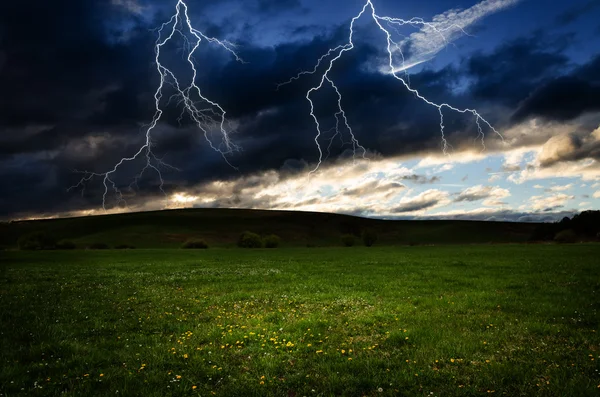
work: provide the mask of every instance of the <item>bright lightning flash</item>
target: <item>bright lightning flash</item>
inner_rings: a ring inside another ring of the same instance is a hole
[[[358,149],[362,153],[362,157],[366,159],[366,149],[360,145],[349,123],[342,105],[343,96],[330,75],[335,63],[341,58],[343,54],[354,49],[354,24],[369,10],[372,19],[380,30],[385,34],[387,43],[386,48],[390,75],[400,82],[410,92],[417,98],[438,110],[440,118],[440,128],[443,152],[447,155],[449,146],[444,133],[445,128],[443,110],[445,109],[464,114],[468,113],[474,115],[480,139],[485,150],[483,126],[486,126],[503,140],[502,135],[474,109],[460,109],[445,103],[438,104],[426,98],[416,89],[411,87],[407,72],[408,69],[415,65],[407,65],[400,44],[393,40],[391,30],[398,32],[398,28],[405,26],[420,27],[427,26],[442,37],[445,43],[444,30],[458,27],[453,25],[444,29],[439,29],[435,22],[426,22],[420,18],[414,18],[407,20],[377,15],[372,0],[367,0],[359,14],[351,19],[348,43],[330,49],[319,58],[314,68],[308,71],[303,71],[286,82],[279,84],[278,88],[284,85],[289,84],[305,75],[316,75],[321,66],[325,65],[325,70],[321,76],[319,84],[309,89],[305,96],[310,105],[310,114],[316,125],[317,133],[314,139],[319,152],[319,162],[310,173],[311,175],[318,170],[323,160],[323,151],[318,139],[324,134],[319,120],[315,114],[315,107],[311,95],[320,90],[325,86],[329,86],[335,90],[337,98],[336,126],[332,129],[334,133],[327,149],[328,153],[333,139],[337,136],[341,136],[340,119],[350,135],[354,155],[355,157]],[[400,66],[394,65],[394,50],[399,53],[402,61]],[[404,77],[397,73],[404,71]],[[464,32],[459,25],[460,30]]]
[[[184,106],[179,121],[187,114],[198,128],[202,131],[210,147],[222,155],[225,160],[229,164],[225,156],[239,149],[230,139],[231,130],[226,118],[226,111],[217,103],[204,96],[196,84],[197,70],[194,61],[194,54],[203,40],[221,47],[233,55],[238,62],[244,62],[235,51],[235,45],[227,41],[206,36],[203,32],[193,28],[188,12],[188,7],[184,0],[178,0],[175,14],[157,29],[158,37],[155,46],[155,61],[157,70],[160,76],[160,82],[154,96],[155,100],[155,113],[151,123],[145,127],[145,142],[133,156],[123,158],[109,171],[102,173],[83,171],[76,171],[85,174],[77,185],[72,186],[69,190],[80,188],[84,191],[86,184],[95,178],[101,178],[104,186],[103,207],[106,211],[107,199],[110,188],[114,191],[118,205],[126,202],[120,189],[114,179],[118,171],[124,164],[132,162],[140,158],[144,159],[145,165],[132,181],[130,188],[137,184],[146,171],[152,170],[157,173],[160,180],[160,190],[164,193],[164,182],[161,171],[162,167],[175,168],[165,163],[153,153],[152,133],[161,119],[164,112],[161,104],[166,84],[175,90],[175,94],[168,98],[167,105],[173,100]],[[162,64],[160,58],[163,47],[177,36],[181,37],[184,43],[183,50],[187,52],[186,60],[193,72],[190,84],[186,86],[181,85],[174,72]],[[211,138],[213,130],[220,134],[221,140],[217,145]]]

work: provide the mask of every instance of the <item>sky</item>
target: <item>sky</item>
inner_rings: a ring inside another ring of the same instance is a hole
[[[369,10],[353,24],[352,50],[343,51],[328,73],[342,99],[326,80],[322,89],[310,93],[315,118],[306,94],[318,85],[334,53],[309,74],[327,51],[348,44],[351,22],[368,3],[358,0],[187,0],[188,15],[195,30],[214,40],[202,40],[191,58],[197,75],[186,60],[195,38],[183,29],[162,47],[158,60],[186,87],[194,82],[208,102],[190,96],[203,118],[199,126],[189,114],[168,75],[159,99],[160,119],[156,119],[156,94],[162,78],[156,63],[156,43],[166,38],[169,27],[159,30],[176,12],[177,0],[31,0],[0,3],[0,220],[61,217],[174,208],[250,208],[333,212],[392,219],[432,218],[525,221],[553,221],[584,210],[600,208],[600,1],[491,0],[371,1],[378,16],[417,21],[400,27],[379,19],[393,39],[391,68],[386,37]],[[445,103],[457,109],[474,109],[480,115],[443,108],[443,131],[438,109],[421,98],[436,104]],[[137,153],[141,155],[120,165],[107,181],[102,175]],[[151,148],[151,167],[146,167],[147,149]],[[222,131],[220,108],[227,114]],[[341,104],[348,125],[339,117]],[[150,147],[144,147],[149,129]],[[230,138],[232,151],[225,150]]]

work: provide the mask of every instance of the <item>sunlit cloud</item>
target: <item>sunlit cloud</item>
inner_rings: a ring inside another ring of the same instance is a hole
[[[562,193],[546,196],[534,196],[530,198],[531,206],[534,210],[554,211],[555,210],[564,207],[567,201],[571,200],[575,198],[575,196]]]

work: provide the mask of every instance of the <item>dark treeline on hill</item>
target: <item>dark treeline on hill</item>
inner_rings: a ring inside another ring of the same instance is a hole
[[[554,240],[560,242],[592,241],[600,239],[600,211],[585,211],[581,213],[574,215],[573,218],[564,217],[561,221],[553,223],[538,224],[534,230],[531,239],[533,241],[547,241]]]
[[[370,219],[338,214],[291,211],[276,211],[233,209],[187,209],[46,220],[0,223],[0,249],[13,249],[19,247],[19,240],[36,233],[43,233],[58,242],[63,241],[82,249],[101,244],[108,247],[165,248],[181,248],[185,242],[200,239],[210,247],[237,247],[240,236],[245,230],[255,233],[264,239],[269,236],[279,236],[281,247],[321,247],[342,245],[342,236],[354,236],[357,245],[363,245],[366,236],[372,235],[367,243],[377,245],[469,244],[508,243],[524,243],[532,241],[554,240],[557,234],[565,230],[571,230],[583,240],[591,241],[599,230],[598,212],[585,212],[570,219],[551,224],[445,220],[390,220]]]

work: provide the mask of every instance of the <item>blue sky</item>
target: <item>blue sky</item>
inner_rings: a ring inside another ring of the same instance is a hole
[[[155,42],[165,38],[155,29],[177,12],[177,1],[149,0],[107,0],[91,3],[61,0],[51,4],[38,0],[27,4],[2,4],[0,39],[0,82],[7,90],[0,114],[0,174],[7,182],[0,198],[0,216],[6,218],[47,217],[181,207],[233,207],[332,211],[379,217],[432,217],[501,220],[553,220],[583,210],[600,208],[600,99],[600,3],[593,0],[550,2],[538,0],[428,1],[372,0],[378,17],[417,18],[424,23],[391,26],[379,18],[397,45],[392,57],[397,76],[389,74],[385,37],[367,12],[356,24],[352,51],[336,52],[348,43],[350,22],[368,2],[358,1],[271,0],[186,2],[194,29],[221,42],[202,40],[193,56],[199,94],[187,98],[203,111],[200,123],[186,107],[186,91],[176,92],[172,76],[188,86],[193,70],[185,59],[195,37],[179,25],[179,33],[161,49],[159,61],[174,74],[165,76],[158,103],[153,99],[161,81],[155,61]],[[315,66],[321,56],[336,48],[311,75],[303,75],[277,90],[277,85]],[[329,61],[339,54],[327,75],[343,97],[340,101],[329,83],[317,90]],[[448,144],[444,150],[439,112],[433,105],[444,103],[463,113],[443,107],[444,135]],[[230,140],[239,151],[220,153]],[[321,132],[311,117],[308,91]],[[134,159],[115,169],[120,159],[137,155]],[[483,124],[484,140],[478,135],[477,121]],[[333,141],[333,127],[342,120],[342,125]],[[26,33],[12,36],[14,28]],[[237,63],[234,52],[246,61]],[[477,110],[479,118],[464,109]]]

